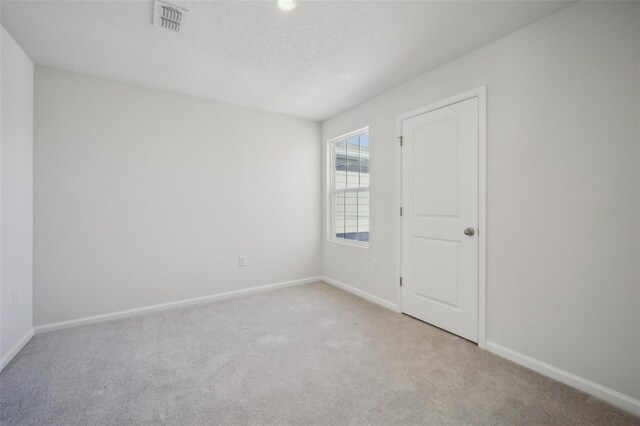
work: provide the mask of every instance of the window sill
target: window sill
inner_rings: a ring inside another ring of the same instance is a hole
[[[331,243],[335,243],[336,244],[345,246],[349,246],[362,249],[369,249],[369,247],[370,243],[365,243],[351,242],[346,240],[330,239],[330,237],[327,241]]]

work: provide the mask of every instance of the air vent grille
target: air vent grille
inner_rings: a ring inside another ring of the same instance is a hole
[[[154,5],[153,25],[171,30],[177,32],[179,32],[184,23],[184,18],[186,14],[187,10],[181,7],[159,0],[155,0]]]

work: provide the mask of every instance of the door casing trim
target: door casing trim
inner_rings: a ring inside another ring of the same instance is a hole
[[[397,116],[396,123],[396,133],[397,137],[402,137],[402,121],[426,113],[473,98],[478,98],[478,217],[478,346],[486,350],[486,300],[487,220],[486,216],[487,196],[487,113],[486,108],[487,86],[484,85],[473,89]],[[398,213],[402,205],[402,153],[400,144],[395,141],[396,145],[396,206]],[[397,278],[402,275],[402,220],[399,214],[396,217],[396,233],[397,237],[396,252]],[[396,304],[398,311],[402,313],[402,289],[396,281]]]

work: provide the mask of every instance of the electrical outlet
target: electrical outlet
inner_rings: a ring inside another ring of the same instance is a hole
[[[380,260],[378,258],[374,258],[372,262],[372,266],[374,271],[379,271],[380,269]]]
[[[238,266],[241,267],[245,267],[247,264],[247,257],[244,255],[240,256],[239,255],[238,262]]]

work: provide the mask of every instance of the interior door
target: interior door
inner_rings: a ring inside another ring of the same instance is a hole
[[[402,142],[402,311],[412,316],[475,342],[478,338],[478,245],[477,230],[479,206],[478,201],[479,120],[478,98],[475,97],[405,119],[401,121]]]

